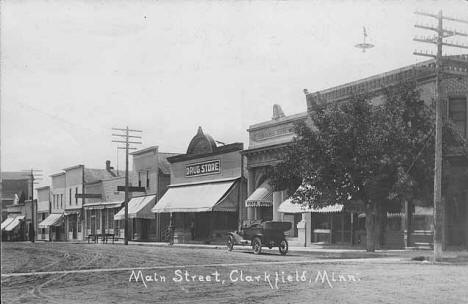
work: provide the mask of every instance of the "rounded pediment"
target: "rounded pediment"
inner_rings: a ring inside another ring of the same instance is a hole
[[[213,138],[209,135],[204,133],[201,127],[199,127],[197,133],[192,139],[189,145],[187,150],[187,154],[198,154],[211,153],[215,151],[217,147],[215,142]]]

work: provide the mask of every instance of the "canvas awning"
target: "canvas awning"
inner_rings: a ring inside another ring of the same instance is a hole
[[[246,207],[269,207],[273,206],[273,189],[271,185],[270,184],[269,180],[267,180],[264,182],[247,198],[246,203]]]
[[[25,216],[21,215],[17,216],[3,229],[6,231],[12,231],[19,226],[21,222],[25,219]]]
[[[5,219],[1,224],[1,230],[3,231],[15,218],[16,217],[9,217]]]
[[[52,213],[45,219],[38,224],[38,227],[43,229],[48,228],[51,226],[61,226],[63,222],[63,214],[56,213]]]
[[[123,201],[116,201],[112,202],[103,202],[87,203],[84,205],[82,206],[86,209],[105,209],[118,208],[122,207]]]
[[[128,203],[128,218],[152,219],[156,218],[150,209],[155,205],[156,195],[150,195],[137,197],[132,198]],[[125,220],[125,208],[123,208],[114,216],[114,220]]]
[[[183,212],[206,212],[213,211],[236,212],[238,204],[238,179],[233,180],[213,181],[205,183],[199,183],[179,185],[172,185],[154,207],[151,212],[158,213]]]
[[[326,206],[319,208],[315,208],[305,207],[299,204],[296,204],[292,203],[291,198],[289,198],[280,204],[278,211],[284,213],[304,213],[308,212],[315,213],[335,213],[340,212],[344,209],[342,204],[337,204]]]

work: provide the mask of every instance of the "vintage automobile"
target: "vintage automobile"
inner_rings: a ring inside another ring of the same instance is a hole
[[[229,251],[233,249],[234,245],[251,245],[254,253],[257,254],[261,253],[262,246],[268,247],[270,249],[277,246],[281,255],[286,255],[288,251],[288,244],[284,232],[291,229],[291,223],[289,222],[270,221],[262,222],[257,221],[247,224],[243,224],[239,232],[231,232],[227,234],[226,244]]]

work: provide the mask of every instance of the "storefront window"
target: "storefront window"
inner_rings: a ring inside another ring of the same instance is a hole
[[[107,221],[107,209],[104,209],[100,212],[102,212],[102,225],[103,229],[105,229]]]
[[[86,229],[91,229],[91,210],[86,210]]]
[[[79,215],[78,213],[77,220],[77,226],[78,232],[81,232],[82,222],[80,214],[81,216],[81,212]]]
[[[150,186],[149,171],[146,171],[146,187],[148,190]]]
[[[113,215],[115,212],[113,212],[113,209],[108,209],[109,221],[108,220],[109,225],[109,229],[113,229],[114,228],[114,224]]]
[[[449,117],[456,127],[462,136],[467,137],[467,101],[465,97],[461,97],[457,98],[449,98]]]
[[[96,229],[100,229],[100,214],[101,214],[100,210],[96,210],[96,214],[95,218],[96,224]]]

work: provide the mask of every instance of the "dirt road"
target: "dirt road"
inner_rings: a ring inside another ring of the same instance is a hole
[[[293,254],[283,257],[273,250],[261,255],[252,255],[249,250],[237,250],[229,253],[225,250],[90,244],[50,243],[4,243],[2,250],[2,303],[207,303],[397,303],[462,303],[468,301],[468,264],[433,265],[429,263],[414,262],[405,257],[385,257],[366,259],[341,259],[328,255]]]

